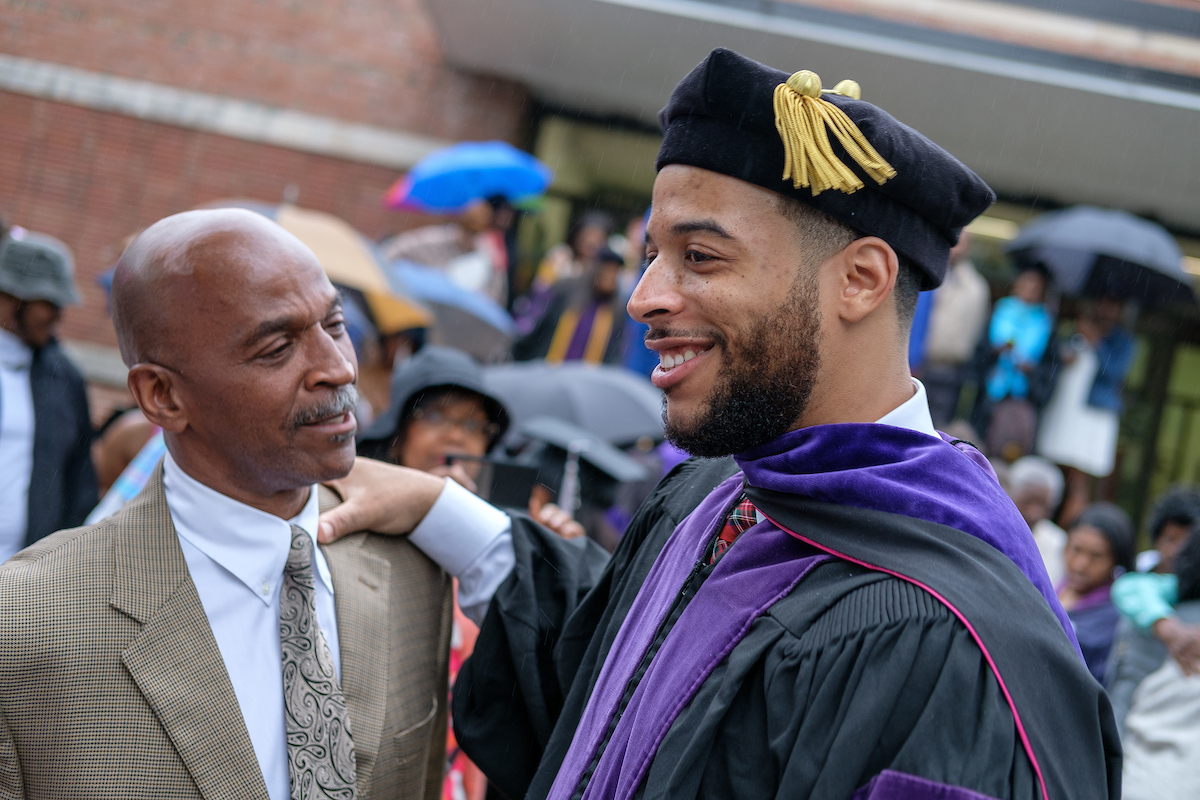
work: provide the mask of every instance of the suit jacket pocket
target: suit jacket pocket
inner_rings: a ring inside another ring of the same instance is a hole
[[[444,742],[433,742],[431,736],[437,727],[435,724],[439,707],[438,699],[431,698],[429,711],[420,722],[396,734],[394,738],[399,769],[397,785],[401,790],[397,796],[407,798],[421,798],[424,794],[431,747],[444,747]]]

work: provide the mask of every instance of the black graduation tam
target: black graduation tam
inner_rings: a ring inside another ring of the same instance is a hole
[[[657,160],[657,169],[672,164],[688,165],[735,177],[806,203],[866,235],[879,236],[925,272],[925,289],[939,286],[947,269],[949,249],[957,242],[961,229],[996,200],[993,191],[971,170],[939,146],[879,108],[858,99],[858,85],[845,80],[832,90],[822,90],[819,77],[806,71],[789,75],[719,47],[680,82],[659,117],[664,138]]]

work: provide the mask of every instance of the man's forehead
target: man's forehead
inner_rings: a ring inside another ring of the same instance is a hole
[[[192,269],[177,278],[175,297],[176,314],[181,323],[210,342],[223,341],[225,347],[241,348],[260,338],[259,333],[292,329],[319,321],[327,315],[339,295],[311,253],[304,249],[294,248],[240,232],[222,232],[218,246],[194,250],[191,254]]]
[[[727,233],[732,233],[733,229],[756,219],[762,221],[764,211],[777,209],[778,194],[732,177],[690,166],[670,165],[659,172],[655,182],[651,213],[647,228],[647,236],[666,235],[676,226],[705,221],[712,222]]]

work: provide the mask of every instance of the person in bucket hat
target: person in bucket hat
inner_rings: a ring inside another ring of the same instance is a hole
[[[73,278],[73,261],[69,248],[55,238],[14,227],[0,242],[0,509],[0,562],[53,531],[81,524],[98,500],[96,478],[90,454],[92,431],[84,380],[56,342],[55,335],[63,307],[80,302]]]

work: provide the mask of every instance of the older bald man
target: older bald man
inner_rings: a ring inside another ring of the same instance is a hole
[[[0,798],[434,798],[441,786],[450,610],[450,578],[406,540],[361,533],[326,548],[313,547],[320,504],[317,483],[346,474],[354,461],[356,359],[343,323],[341,298],[305,245],[265,218],[244,210],[208,210],[170,216],[143,232],[123,255],[114,275],[112,311],[131,390],[145,416],[164,431],[168,454],[143,492],[120,513],[96,525],[58,532],[21,552],[0,569]],[[411,491],[432,503],[443,495],[443,480],[413,472]]]

